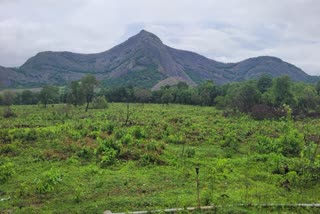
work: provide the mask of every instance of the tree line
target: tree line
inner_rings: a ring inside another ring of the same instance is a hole
[[[286,106],[290,106],[294,115],[316,115],[320,114],[320,80],[315,84],[311,84],[299,82],[293,82],[288,76],[284,76],[272,79],[270,76],[261,76],[259,79],[242,82],[231,83],[223,85],[217,85],[210,81],[206,81],[196,87],[190,87],[186,83],[182,82],[172,86],[164,86],[159,90],[153,90],[128,86],[115,87],[111,88],[104,87],[100,87],[95,77],[91,75],[86,75],[81,80],[71,82],[68,86],[59,88],[54,86],[45,86],[38,92],[33,92],[29,90],[25,90],[21,92],[4,91],[0,96],[0,104],[9,106],[13,104],[18,105],[43,104],[45,108],[48,104],[62,103],[66,103],[78,106],[85,105],[85,111],[88,111],[91,102],[93,107],[106,106],[106,102],[116,102],[139,103],[159,103],[167,105],[171,103],[206,106],[212,106],[232,112],[242,112],[250,114],[258,119],[280,117],[284,115],[286,110]]]

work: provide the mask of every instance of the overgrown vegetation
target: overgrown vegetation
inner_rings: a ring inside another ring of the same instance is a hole
[[[277,105],[284,110],[283,116],[276,120],[256,120],[244,113],[228,115],[224,112],[213,107],[179,105],[145,104],[130,104],[130,122],[126,123],[128,107],[128,103],[109,103],[108,108],[85,110],[85,104],[76,106],[61,104],[45,108],[41,105],[10,106],[16,117],[0,118],[0,212],[27,213],[101,213],[105,210],[120,211],[163,209],[173,207],[196,206],[195,166],[200,166],[200,193],[202,205],[222,205],[216,213],[268,213],[284,211],[298,213],[318,213],[317,209],[296,208],[292,210],[284,208],[238,207],[232,205],[264,203],[277,204],[319,203],[320,187],[320,173],[319,136],[320,122],[318,118],[292,119],[292,107],[281,102]],[[268,88],[264,93],[272,93]],[[174,90],[170,87],[162,90]],[[188,88],[184,86],[188,90],[201,90]],[[8,107],[2,106],[2,111]]]

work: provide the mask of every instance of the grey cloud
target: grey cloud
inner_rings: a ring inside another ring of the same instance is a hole
[[[9,66],[19,66],[26,60],[40,51],[51,50],[59,51],[64,50],[86,53],[100,52],[108,49],[132,36],[143,28],[156,34],[167,44],[174,47],[194,51],[214,59],[229,62],[242,60],[246,58],[261,55],[274,55],[292,63],[304,69],[307,73],[320,75],[319,49],[320,39],[320,1],[316,0],[228,0],[224,1],[216,0],[164,0],[160,1],[140,0],[71,0],[67,1],[47,0],[0,0],[0,65]]]

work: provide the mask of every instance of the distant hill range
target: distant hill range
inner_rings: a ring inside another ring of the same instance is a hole
[[[205,57],[193,52],[175,49],[165,45],[157,36],[149,32],[142,30],[141,32],[109,50],[104,52],[92,54],[83,54],[68,52],[50,52],[52,51],[41,52],[27,60],[20,68],[10,68],[0,67],[0,83],[2,87],[20,87],[37,86],[46,84],[61,85],[66,84],[71,81],[80,79],[84,75],[89,73],[93,74],[107,86],[112,86],[131,85],[156,89],[168,84],[174,84],[180,81],[184,81],[190,85],[196,85],[206,80],[211,80],[217,84],[223,84],[231,82],[247,80],[257,78],[265,74],[274,77],[285,75],[289,75],[293,81],[315,82],[318,78],[307,74],[299,68],[276,57],[264,56],[249,59],[235,63],[222,63]]]

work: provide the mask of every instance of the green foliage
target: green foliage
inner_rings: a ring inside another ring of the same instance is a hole
[[[1,208],[6,211],[13,210],[20,212],[54,212],[69,213],[86,212],[101,213],[107,209],[117,212],[141,210],[155,210],[173,207],[185,207],[196,206],[195,165],[200,167],[199,177],[201,205],[215,204],[217,213],[230,212],[252,213],[269,212],[268,208],[238,207],[231,205],[238,204],[256,204],[260,203],[275,204],[318,203],[320,159],[318,145],[320,124],[318,118],[311,118],[295,120],[295,109],[291,106],[281,106],[283,113],[282,119],[253,120],[249,115],[236,113],[228,116],[213,107],[178,105],[173,104],[167,107],[155,104],[130,104],[130,108],[135,109],[134,122],[124,126],[122,116],[127,106],[120,103],[110,103],[107,110],[95,110],[85,114],[82,108],[70,107],[64,112],[64,105],[57,105],[53,108],[41,108],[31,105],[11,107],[20,117],[0,118],[0,126],[1,186],[1,198],[12,198],[1,202]],[[242,85],[227,86],[218,93],[225,94],[237,91]],[[181,84],[179,89],[186,92],[196,90]],[[277,208],[277,212],[290,212],[288,208]],[[166,89],[177,95],[175,86]],[[310,211],[302,208],[298,213]],[[295,95],[298,88],[292,87]],[[274,90],[270,88],[264,94]]]
[[[135,138],[137,139],[141,139],[146,137],[146,134],[144,129],[140,127],[136,127],[132,129],[132,133]]]
[[[284,134],[277,139],[277,142],[278,144],[281,149],[282,154],[285,156],[292,157],[296,157],[300,156],[300,154],[303,148],[304,143],[304,139],[303,135],[296,130],[290,130]]]
[[[12,162],[8,162],[6,163],[0,162],[0,184],[4,184],[8,181],[9,181],[11,177],[15,174],[15,166]]]
[[[291,90],[292,84],[290,79],[288,76],[285,76],[275,79],[274,89],[273,90],[275,102],[276,107],[277,106],[282,106],[283,104],[294,105],[295,103],[294,97]]]
[[[41,90],[39,96],[40,101],[46,108],[47,104],[50,104],[57,103],[59,100],[59,88],[54,86],[44,86]]]
[[[2,95],[2,103],[7,106],[9,106],[13,104],[16,94],[14,92],[7,90],[3,92]]]
[[[50,192],[54,191],[57,187],[57,185],[63,182],[63,176],[60,172],[53,169],[49,169],[51,170],[46,171],[41,177],[36,179],[35,183],[36,187],[36,192],[42,194],[50,193]]]
[[[108,103],[104,96],[101,96],[93,98],[92,103],[92,107],[90,108],[97,109],[104,109],[108,108]]]
[[[320,97],[320,79],[316,84],[315,88],[317,92],[317,93]]]
[[[272,87],[272,78],[269,76],[263,76],[259,78],[257,82],[257,87],[261,94],[262,92],[262,94],[268,91],[268,89]]]
[[[17,116],[9,106],[7,109],[6,107],[3,111],[3,114],[2,114],[4,118],[16,117]]]

